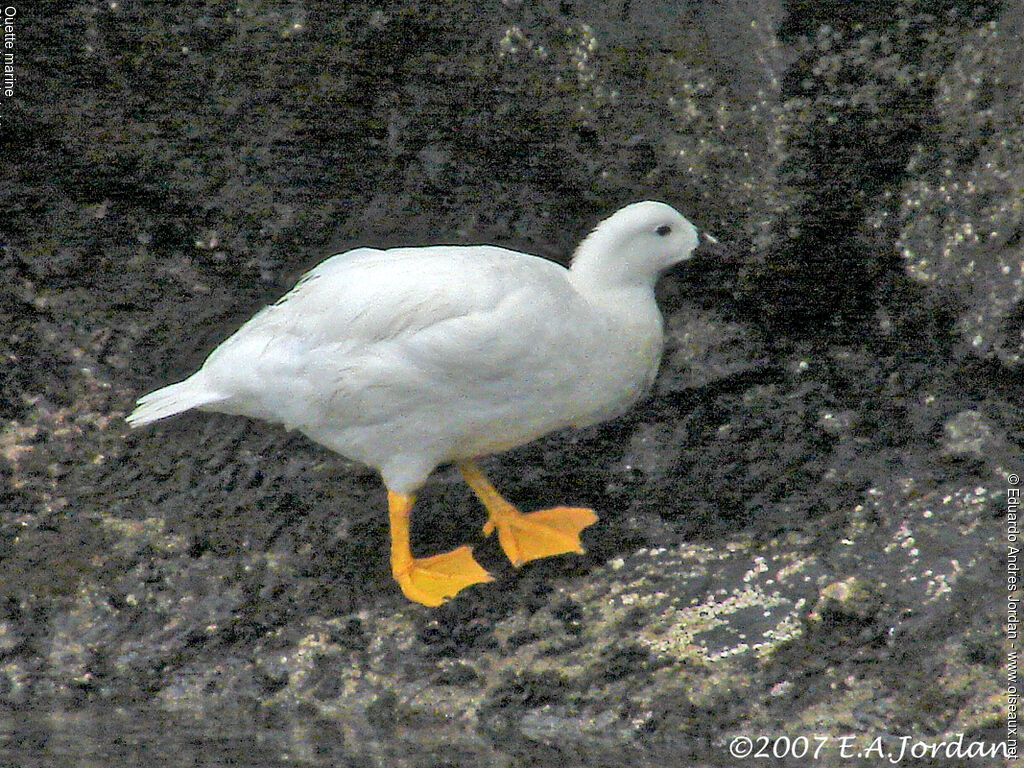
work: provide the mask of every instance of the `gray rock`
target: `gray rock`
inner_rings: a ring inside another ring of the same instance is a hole
[[[0,763],[31,765],[121,755],[258,765],[731,765],[732,736],[830,737],[854,735],[859,746],[915,733],[993,742],[1004,739],[1005,477],[1021,470],[1020,300],[1020,9],[981,2],[852,4],[752,3],[496,4],[490,16],[459,0],[376,5],[250,3],[231,13],[127,4],[68,7],[20,23],[19,98],[4,101],[11,192],[0,266],[0,688]],[[469,542],[498,579],[433,612],[405,602],[388,575],[383,492],[374,474],[266,425],[197,413],[131,436],[122,419],[137,395],[196,367],[211,348],[323,256],[357,243],[496,242],[562,259],[591,223],[622,203],[652,196],[672,202],[723,243],[659,286],[670,339],[653,397],[614,423],[551,437],[486,462],[498,486],[525,509],[566,502],[595,505],[602,520],[583,535],[589,553],[510,569],[478,534],[483,514],[452,471],[439,471],[420,496],[413,546],[426,553]]]

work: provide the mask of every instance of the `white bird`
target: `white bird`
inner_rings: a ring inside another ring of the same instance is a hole
[[[263,419],[297,430],[323,446],[378,470],[388,491],[392,572],[408,599],[437,606],[469,585],[492,579],[474,559],[468,546],[430,557],[413,558],[409,543],[409,516],[417,491],[437,465],[454,461],[489,513],[485,534],[497,530],[502,548],[515,566],[538,557],[583,551],[578,534],[598,519],[591,509],[562,507],[523,514],[502,498],[472,460],[518,446],[560,428],[595,424],[624,412],[647,391],[657,371],[663,349],[663,321],[653,293],[658,275],[690,256],[698,243],[697,229],[665,203],[646,201],[626,206],[598,225],[578,246],[569,269],[539,257],[494,246],[401,247],[385,250],[359,248],[330,257],[304,275],[288,294],[259,312],[215,349],[193,376],[143,396],[127,420],[133,428],[194,408]]]

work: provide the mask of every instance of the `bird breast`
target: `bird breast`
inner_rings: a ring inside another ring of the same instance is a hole
[[[596,343],[588,361],[587,374],[579,379],[579,394],[573,426],[587,426],[621,415],[649,391],[659,368],[663,349],[663,321],[652,296],[649,302],[637,301],[614,303],[604,309],[603,333],[594,339]]]

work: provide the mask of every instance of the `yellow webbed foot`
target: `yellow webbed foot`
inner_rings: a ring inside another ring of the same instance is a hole
[[[434,608],[454,596],[463,589],[474,584],[493,580],[490,574],[473,559],[470,547],[462,546],[450,552],[423,558],[412,557],[409,539],[409,513],[414,502],[414,496],[395,493],[389,490],[388,496],[391,537],[391,563],[393,576],[408,599]]]
[[[582,530],[596,522],[598,518],[592,509],[572,507],[559,507],[523,514],[500,495],[473,462],[460,462],[459,467],[467,483],[487,509],[489,517],[483,531],[485,536],[497,530],[501,547],[512,563],[517,566],[535,559],[574,552],[584,553],[579,535]]]
[[[584,553],[580,538],[581,531],[596,522],[598,517],[590,508],[558,507],[524,514],[510,507],[499,512],[494,510],[483,530],[485,536],[497,529],[500,545],[511,562],[516,566],[540,558],[569,553]]]
[[[453,551],[424,558],[413,558],[401,568],[393,568],[393,574],[406,597],[413,601],[432,607],[438,606],[468,586],[493,580],[490,574],[479,565],[472,556],[470,546],[461,546]]]

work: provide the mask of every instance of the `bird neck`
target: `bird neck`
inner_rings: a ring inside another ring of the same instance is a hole
[[[588,248],[589,245],[601,246],[591,242],[595,232],[580,246],[573,258],[569,273],[569,279],[578,292],[585,296],[593,294],[626,292],[654,300],[654,286],[658,276],[638,266],[639,259],[627,249],[618,249],[613,252],[601,247]],[[615,256],[609,257],[610,251]]]
[[[643,339],[643,344],[656,343],[660,345],[663,326],[663,319],[655,299],[654,280],[628,279],[620,272],[602,268],[604,264],[594,265],[585,261],[575,260],[569,273],[569,281],[579,296],[587,302],[593,310],[603,317],[609,328],[624,341],[629,340],[631,346],[636,339]]]

